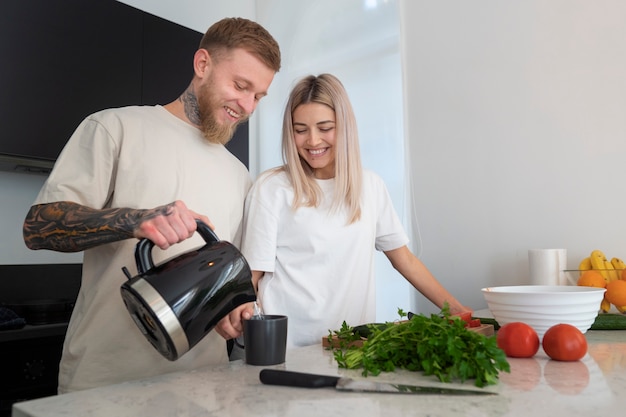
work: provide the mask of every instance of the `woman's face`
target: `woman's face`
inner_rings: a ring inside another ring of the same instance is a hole
[[[297,106],[293,113],[293,126],[295,142],[299,155],[309,164],[313,171],[316,178],[321,179],[327,179],[334,178],[335,174],[335,148],[336,138],[335,121],[335,114],[334,110],[325,105],[317,103],[308,103]]]

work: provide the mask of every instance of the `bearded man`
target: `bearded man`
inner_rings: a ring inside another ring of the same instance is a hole
[[[250,117],[261,98],[265,96],[281,61],[279,46],[273,37],[257,23],[241,18],[227,18],[212,25],[203,37],[193,59],[194,76],[185,92],[174,101],[163,106],[134,106],[100,111],[84,119],[67,143],[26,217],[23,230],[26,245],[31,249],[45,249],[63,252],[84,251],[81,286],[65,339],[59,373],[59,394],[229,361],[225,341],[217,332],[211,332],[191,350],[173,363],[165,359],[145,339],[128,313],[120,295],[120,287],[127,279],[121,268],[126,266],[132,275],[136,275],[134,252],[138,239],[149,238],[159,249],[152,252],[156,264],[205,243],[196,232],[196,220],[205,221],[220,238],[239,246],[241,239],[243,205],[251,180],[246,167],[223,146],[231,139],[238,124]]]

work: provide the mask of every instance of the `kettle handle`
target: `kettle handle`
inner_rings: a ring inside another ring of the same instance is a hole
[[[154,268],[154,262],[152,258],[152,251],[154,244],[151,240],[144,238],[139,241],[136,247],[135,254],[135,258],[139,274],[143,274],[153,268]],[[220,241],[216,234],[214,232],[207,224],[196,218],[197,228],[196,230],[207,243],[215,243]]]

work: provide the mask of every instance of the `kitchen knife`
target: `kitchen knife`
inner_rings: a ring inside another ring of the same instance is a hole
[[[263,369],[260,373],[260,380],[263,384],[307,388],[314,388],[333,387],[340,391],[367,392],[390,393],[417,394],[444,395],[498,395],[493,392],[476,390],[434,387],[384,383],[372,381],[354,380],[350,378],[312,374],[281,370],[271,369]]]

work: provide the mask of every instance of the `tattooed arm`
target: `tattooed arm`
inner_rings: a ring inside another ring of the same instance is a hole
[[[204,220],[210,227],[214,227],[206,216],[202,216],[188,209],[182,201],[178,201],[151,209],[110,208],[106,209],[95,209],[72,202],[64,201],[32,206],[26,217],[23,228],[23,235],[27,247],[31,249],[46,249],[63,252],[79,252],[100,245],[130,238],[147,238],[153,241],[155,245],[163,249],[190,237],[196,229],[196,219]]]

